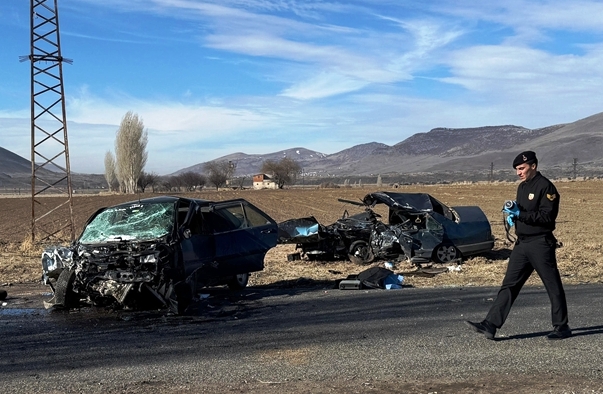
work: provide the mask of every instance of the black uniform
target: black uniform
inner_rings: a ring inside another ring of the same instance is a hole
[[[500,328],[504,323],[512,306],[522,287],[535,269],[547,290],[551,302],[552,322],[554,327],[568,325],[568,315],[565,294],[557,266],[555,251],[557,241],[553,234],[555,227],[555,222],[559,209],[559,195],[555,186],[538,171],[534,177],[521,183],[518,187],[516,200],[519,208],[520,214],[515,223],[517,239],[509,260],[508,267],[497,297],[485,320],[496,328]]]

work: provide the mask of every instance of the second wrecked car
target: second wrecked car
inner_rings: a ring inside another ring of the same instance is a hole
[[[484,212],[478,206],[463,206],[449,207],[426,193],[398,193],[382,191],[368,194],[359,202],[339,200],[343,202],[364,206],[364,212],[349,216],[346,209],[342,218],[327,226],[321,224],[313,217],[294,219],[279,223],[279,242],[293,244],[309,259],[347,259],[359,264],[366,264],[379,259],[398,260],[407,260],[416,264],[432,261],[439,263],[447,263],[464,257],[489,251],[494,247],[494,241],[490,224]],[[373,209],[380,203],[387,207],[387,218],[385,222]]]
[[[68,247],[57,246],[46,249],[42,255],[43,280],[53,288],[54,295],[47,306],[74,307],[83,301],[96,305],[133,308],[155,305],[167,307],[177,313],[183,313],[199,287],[227,284],[230,288],[242,288],[246,286],[250,273],[264,269],[264,258],[268,250],[277,244],[277,224],[271,217],[244,199],[237,199],[219,202],[168,196],[139,200],[101,209],[92,215],[85,225],[82,234]]]

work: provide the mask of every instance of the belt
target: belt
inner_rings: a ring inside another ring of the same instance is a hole
[[[517,235],[517,237],[518,241],[525,242],[529,242],[536,239],[544,237],[546,238],[549,237],[556,240],[552,232],[548,232],[544,233],[537,234],[523,235]]]

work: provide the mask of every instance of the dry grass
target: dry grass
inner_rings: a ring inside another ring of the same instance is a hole
[[[496,241],[494,252],[467,259],[461,266],[460,271],[445,272],[432,278],[406,275],[404,283],[418,287],[499,285],[503,277],[511,246],[506,240],[500,209],[505,199],[514,199],[517,183],[496,183],[492,184],[463,184],[428,186],[406,186],[396,191],[411,192],[426,192],[450,205],[479,205],[485,212],[491,222]],[[603,237],[598,227],[603,221],[603,201],[598,192],[603,189],[603,182],[596,180],[575,182],[556,182],[561,196],[561,206],[556,235],[564,246],[557,251],[559,267],[565,284],[594,283],[603,281]],[[264,210],[279,222],[287,219],[312,215],[322,223],[328,224],[338,219],[346,209],[353,213],[360,208],[338,202],[338,198],[358,200],[368,193],[379,189],[366,186],[362,188],[219,191],[205,191],[201,193],[190,193],[185,195],[214,200],[221,200],[243,197]],[[0,284],[10,282],[18,283],[38,281],[41,274],[40,258],[43,245],[35,245],[28,241],[28,225],[30,218],[30,199],[26,198],[2,199],[1,211],[3,220],[0,224]],[[368,266],[358,266],[346,261],[330,262],[287,261],[287,254],[294,252],[294,245],[280,245],[268,252],[265,260],[266,270],[252,275],[250,284],[258,285],[302,286],[320,284],[331,287],[334,281],[359,272]],[[74,214],[76,223],[80,228],[90,214],[100,207],[132,200],[134,196],[114,195],[74,197]],[[410,272],[416,268],[408,264],[399,264],[396,272]],[[534,275],[527,284],[540,285],[538,277]]]

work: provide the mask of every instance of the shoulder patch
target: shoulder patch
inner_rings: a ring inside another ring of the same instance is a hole
[[[557,195],[555,194],[546,194],[547,197],[550,201],[554,201],[557,197]]]

